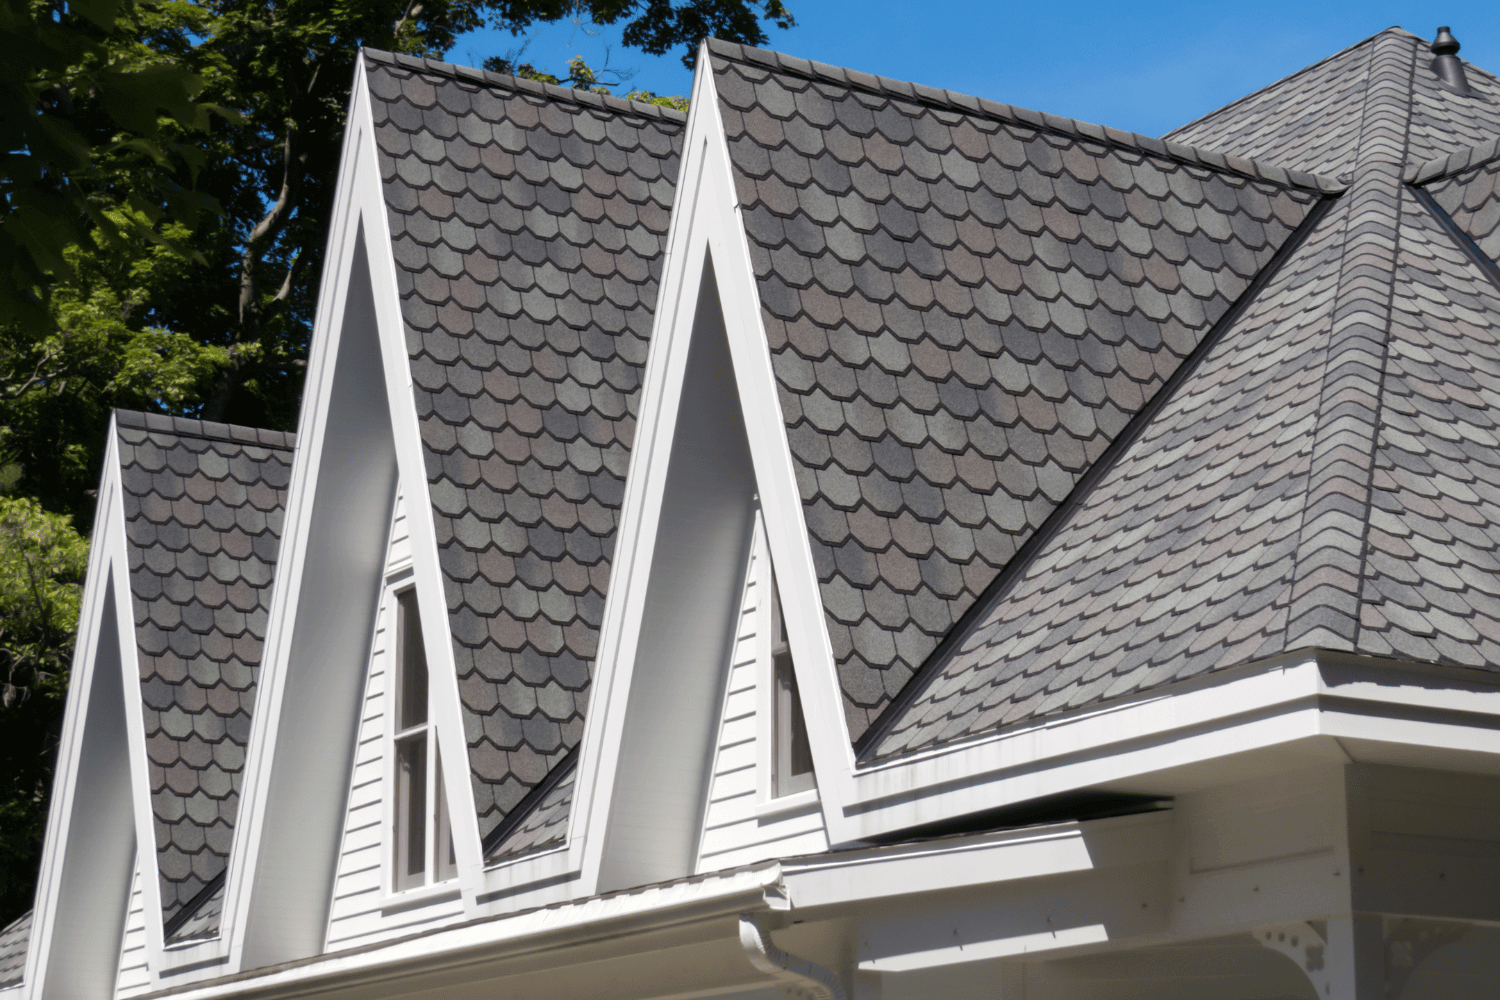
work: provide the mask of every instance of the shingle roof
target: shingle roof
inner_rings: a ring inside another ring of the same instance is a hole
[[[1432,57],[1427,42],[1399,28],[1391,28],[1168,134],[1165,138],[1228,154],[1256,158],[1287,167],[1338,176],[1353,168],[1362,111],[1377,47],[1388,46],[1405,67],[1409,81],[1405,88],[1411,99],[1407,158],[1413,164],[1478,144],[1500,132],[1500,79],[1465,62],[1466,74],[1474,94],[1469,98],[1444,89],[1427,66]]]
[[[580,739],[592,670],[681,147],[684,116],[675,111],[427,61],[366,51],[366,67],[450,619],[481,835],[492,831]]]
[[[908,752],[1290,650],[1313,647],[1500,670],[1500,273],[1462,233],[1488,240],[1493,180],[1486,163],[1434,183],[1431,197],[1402,183],[1413,161],[1433,153],[1421,74],[1405,33],[1385,32],[1366,45],[1358,131],[1349,138],[1352,187],[1164,403],[1132,430],[1128,445],[1071,502],[1043,545],[991,597],[991,606],[912,690],[875,752],[879,757]],[[1460,211],[1457,224],[1443,216],[1441,205]]]
[[[1500,138],[1447,163],[1435,164],[1438,168],[1431,179],[1419,178],[1436,203],[1491,261],[1500,261]]]
[[[0,989],[16,986],[23,982],[25,965],[31,929],[32,913],[28,912],[0,931]]]
[[[292,434],[117,410],[115,416],[156,840],[164,919],[169,919],[226,868],[236,815],[290,471]]]
[[[564,841],[573,798],[575,772],[570,766],[563,776],[539,798],[534,807],[527,808],[524,804],[516,813],[521,819],[512,830],[484,855],[487,863],[495,863],[512,859],[559,845]],[[553,773],[567,766],[560,765]]]
[[[1278,251],[1333,183],[1112,130],[717,42],[709,42],[715,80],[852,735],[860,736],[1104,451]]]

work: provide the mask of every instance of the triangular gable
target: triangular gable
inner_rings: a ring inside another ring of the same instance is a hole
[[[235,967],[257,967],[318,954],[324,949],[335,887],[360,717],[397,485],[424,478],[392,261],[382,248],[389,245],[363,67],[357,66],[328,253],[299,425],[299,451],[293,468],[278,584],[274,592],[265,662],[249,754],[238,842],[222,901]],[[460,816],[470,811],[462,767],[463,750],[450,648],[440,624],[445,618],[430,517],[411,517],[414,581],[427,660],[434,678],[432,712],[440,716],[448,792],[463,799]],[[467,867],[477,863],[477,837],[468,825],[454,829],[457,854]]]
[[[858,740],[1114,438],[1241,295],[1309,212],[1327,183],[1144,138],[737,46],[711,43],[711,60],[762,311],[836,657],[850,737]]]
[[[152,844],[153,821],[136,665],[136,636],[130,622],[129,562],[120,471],[120,442],[111,432],[106,448],[85,584],[36,895],[25,956],[24,984],[31,995],[111,995],[115,987],[129,901],[140,857],[155,857],[136,845]],[[162,938],[157,889],[153,883],[147,890],[154,919],[147,924],[153,948],[159,953]]]
[[[1473,95],[1463,96],[1443,87],[1429,65],[1433,58],[1426,41],[1400,28],[1391,28],[1167,134],[1164,138],[1231,155],[1262,159],[1283,166],[1337,177],[1353,169],[1365,104],[1374,94],[1377,101],[1393,96],[1404,105],[1410,94],[1409,162],[1429,160],[1478,143],[1500,131],[1500,80],[1471,64],[1463,63]],[[1378,51],[1397,56],[1398,78],[1375,81],[1371,74]]]
[[[640,384],[682,141],[682,118],[677,112],[429,62],[368,53],[368,80],[402,311],[468,743],[468,759],[481,836],[491,840],[518,806],[535,807],[540,788],[582,737]]]
[[[598,677],[575,780],[574,809],[586,825],[581,891],[600,891],[691,875],[696,868],[716,741],[759,499],[784,598],[788,633],[814,744],[818,773],[847,766],[849,754],[841,723],[831,650],[817,610],[816,577],[754,288],[749,252],[736,214],[729,158],[705,49],[695,82],[684,152],[682,189],[673,216],[660,305],[652,335],[615,559],[614,583],[600,642]]]

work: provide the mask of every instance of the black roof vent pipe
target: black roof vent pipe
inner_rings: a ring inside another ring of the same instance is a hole
[[[1469,97],[1473,93],[1467,81],[1462,62],[1458,59],[1457,54],[1461,46],[1448,27],[1443,25],[1429,48],[1435,55],[1430,67],[1445,87],[1453,92]]]

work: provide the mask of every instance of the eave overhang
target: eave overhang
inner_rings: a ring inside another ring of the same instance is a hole
[[[830,830],[834,842],[861,840],[953,820],[976,811],[1004,809],[1048,796],[1091,790],[1170,796],[1252,773],[1333,760],[1394,763],[1480,773],[1500,773],[1500,677],[1484,672],[1310,649],[1293,652],[1147,693],[1000,730],[968,740],[839,774],[836,793],[823,797],[838,803]]]

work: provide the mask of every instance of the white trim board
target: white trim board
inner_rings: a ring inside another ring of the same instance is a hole
[[[644,769],[635,754],[649,750],[649,739],[632,748],[628,705],[638,682],[651,683],[651,674],[635,676],[649,643],[653,563],[664,548],[687,539],[665,534],[674,447],[683,427],[709,414],[701,397],[684,390],[696,342],[725,344],[751,469],[726,465],[717,471],[738,478],[726,487],[722,517],[745,514],[747,535],[751,493],[758,493],[777,575],[820,786],[826,773],[853,764],[817,581],[757,297],[748,248],[740,219],[707,49],[700,50],[662,286],[647,363],[636,440],[633,447],[590,710],[586,723],[574,819],[586,822],[583,887],[586,891],[648,873],[609,866],[611,837],[636,836],[616,822],[615,811],[623,787],[635,794],[630,768]],[[649,875],[669,877],[681,859],[658,857]],[[713,579],[736,577],[742,556],[731,556]],[[701,656],[700,664],[723,664],[729,652],[727,638],[722,649]],[[745,494],[743,512],[729,511],[729,489]],[[708,614],[710,598],[693,596]],[[658,607],[655,616],[683,613]]]
[[[26,996],[113,995],[138,855],[149,862],[141,878],[149,961],[160,953],[162,937],[161,907],[130,589],[116,427],[111,417],[90,554],[44,843],[23,985]]]

